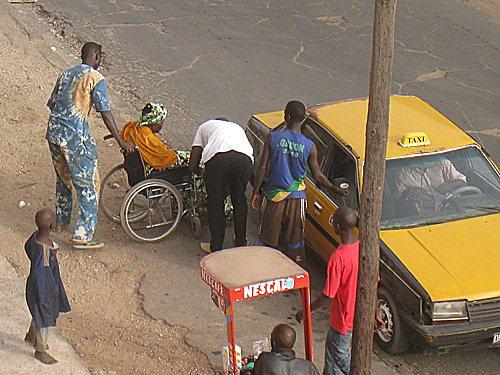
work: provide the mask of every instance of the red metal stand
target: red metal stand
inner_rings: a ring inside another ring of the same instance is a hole
[[[305,355],[307,360],[313,362],[312,333],[311,305],[310,296],[310,291],[309,287],[300,289],[302,299],[304,316],[303,314],[303,322],[305,349]]]
[[[241,248],[229,249],[208,255],[201,260],[200,265],[201,278],[211,289],[211,297],[214,302],[225,314],[227,326],[227,334],[230,362],[227,374],[238,375],[235,330],[235,322],[234,307],[236,302],[264,297],[296,290],[300,290],[304,315],[305,356],[309,361],[313,362],[312,329],[310,305],[310,280],[307,272],[280,252],[271,248],[261,247],[239,247]],[[253,258],[253,267],[249,267],[248,256]]]

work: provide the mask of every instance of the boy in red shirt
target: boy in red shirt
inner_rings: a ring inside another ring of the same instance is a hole
[[[330,375],[349,374],[350,366],[351,345],[358,275],[359,247],[359,241],[354,231],[358,218],[355,211],[347,207],[339,207],[333,216],[333,227],[336,234],[340,235],[342,242],[332,254],[328,263],[326,280],[323,292],[311,305],[311,311],[323,306],[331,300],[330,319],[330,326],[325,345],[325,364],[323,375]],[[302,310],[296,313],[296,319],[300,322],[303,316]]]

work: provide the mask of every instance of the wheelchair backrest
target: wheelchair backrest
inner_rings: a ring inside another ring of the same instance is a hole
[[[142,181],[146,179],[145,167],[144,163],[138,149],[131,154],[124,154],[124,163],[125,169],[127,173],[128,178],[129,186],[133,186]]]

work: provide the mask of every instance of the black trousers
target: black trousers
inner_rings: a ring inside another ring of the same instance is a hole
[[[247,155],[234,151],[228,151],[230,152],[218,153],[206,163],[204,177],[207,191],[208,215],[209,227],[211,235],[211,251],[217,251],[222,249],[225,235],[226,219],[224,209],[224,201],[229,193],[234,210],[234,226],[236,246],[243,246],[247,245],[246,232],[248,208],[245,192],[252,172],[252,161]]]

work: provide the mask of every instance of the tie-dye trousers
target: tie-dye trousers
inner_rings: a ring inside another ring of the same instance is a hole
[[[51,154],[54,167],[57,175],[56,182],[56,222],[59,227],[66,228],[70,223],[73,203],[72,194],[72,187],[75,188],[79,209],[79,213],[76,224],[74,239],[88,241],[92,240],[98,217],[98,201],[100,184],[97,163],[97,149],[94,140],[90,138],[81,142],[74,150],[58,145],[49,142],[49,147]]]

